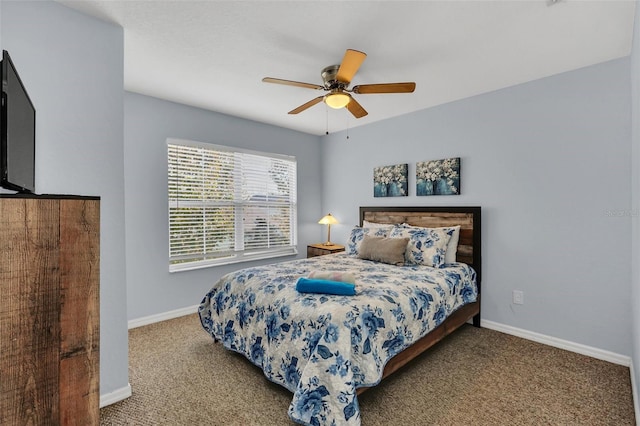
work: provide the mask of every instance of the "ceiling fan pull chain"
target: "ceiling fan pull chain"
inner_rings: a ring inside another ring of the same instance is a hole
[[[347,119],[346,134],[346,139],[349,140],[349,126],[350,120],[349,122],[349,118],[347,115]]]
[[[326,118],[326,135],[330,134],[329,133],[328,130],[329,123],[328,125],[329,119],[328,115],[329,115],[328,107],[325,106]]]

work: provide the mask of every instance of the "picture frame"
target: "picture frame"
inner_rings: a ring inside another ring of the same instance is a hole
[[[416,196],[443,195],[460,195],[460,177],[461,161],[460,157],[418,162],[416,164]]]
[[[375,167],[373,171],[374,191],[374,197],[385,197],[408,196],[408,163],[400,164],[387,166]]]

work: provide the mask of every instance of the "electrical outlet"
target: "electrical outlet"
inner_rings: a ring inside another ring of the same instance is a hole
[[[524,304],[524,292],[520,290],[513,290],[512,299],[512,303],[515,304],[521,305]]]

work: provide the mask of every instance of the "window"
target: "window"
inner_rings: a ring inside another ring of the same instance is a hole
[[[296,161],[294,157],[250,151],[215,145],[168,139],[168,152],[169,245],[170,271],[174,271],[296,254],[296,222],[297,207],[296,180]]]

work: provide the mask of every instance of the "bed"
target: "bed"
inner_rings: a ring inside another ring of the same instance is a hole
[[[198,310],[203,328],[226,348],[240,353],[263,370],[268,379],[285,387],[294,394],[288,413],[291,419],[301,424],[314,425],[334,424],[360,425],[360,415],[357,397],[468,321],[480,326],[481,230],[481,207],[360,207],[360,227],[353,227],[346,252],[239,270],[222,277],[205,296]],[[427,228],[434,241],[457,226],[456,233],[458,240],[455,262],[444,262],[444,250],[451,247],[437,241],[416,255],[427,253],[442,262],[434,265],[419,262],[400,266],[368,260],[363,254],[372,243],[387,243],[390,237],[406,237],[408,254],[412,243],[428,241],[417,237]],[[335,274],[355,274],[357,291],[353,296],[300,292],[295,289],[298,279],[318,271],[331,271]]]

